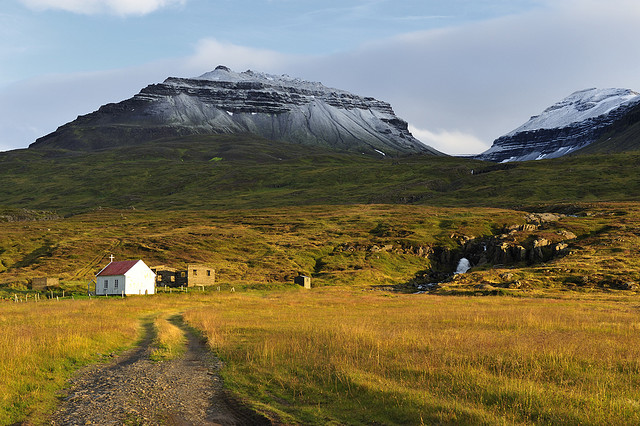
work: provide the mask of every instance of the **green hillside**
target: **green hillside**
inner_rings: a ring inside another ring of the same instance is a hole
[[[640,156],[637,152],[603,155],[567,157],[548,161],[496,164],[455,157],[411,156],[392,158],[374,157],[264,140],[249,136],[195,136],[179,139],[167,139],[129,148],[117,148],[94,152],[34,149],[10,151],[0,154],[0,205],[10,208],[53,210],[61,214],[79,213],[101,207],[173,210],[178,209],[208,209],[253,208],[306,205],[390,203],[444,206],[475,206],[532,208],[540,204],[604,201],[632,201],[640,199],[640,184],[636,177]]]

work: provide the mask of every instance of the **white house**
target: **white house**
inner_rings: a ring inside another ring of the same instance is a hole
[[[125,261],[111,262],[96,275],[96,295],[142,295],[155,293],[155,273],[141,260],[134,260],[132,261]]]

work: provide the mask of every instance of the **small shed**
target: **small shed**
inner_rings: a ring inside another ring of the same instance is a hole
[[[59,278],[43,277],[38,278],[33,278],[31,284],[32,290],[45,290],[50,287],[55,287],[59,286]]]
[[[303,275],[298,276],[294,278],[294,283],[295,283],[307,289],[311,289],[311,278],[307,276]]]
[[[155,273],[141,260],[125,261],[111,262],[96,275],[96,295],[132,295],[155,294]]]

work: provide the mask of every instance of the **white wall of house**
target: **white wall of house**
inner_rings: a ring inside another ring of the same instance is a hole
[[[126,287],[125,294],[130,295],[134,295],[155,294],[155,273],[142,261],[138,261],[130,270],[125,273],[126,283]]]
[[[120,295],[124,293],[126,295],[142,295],[155,293],[155,281],[156,275],[144,262],[140,260],[123,275],[103,276],[98,276],[96,283],[96,295]]]

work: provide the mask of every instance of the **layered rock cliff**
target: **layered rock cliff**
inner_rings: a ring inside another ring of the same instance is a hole
[[[96,149],[140,143],[160,138],[196,134],[217,134],[248,133],[269,139],[379,155],[393,155],[409,153],[441,154],[411,136],[406,122],[396,116],[388,103],[368,97],[361,97],[342,90],[328,88],[319,83],[309,82],[284,76],[277,76],[249,71],[238,73],[220,65],[213,71],[196,78],[168,78],[163,83],[150,85],[132,98],[119,103],[102,106],[98,111],[78,118],[32,144],[32,148]]]

